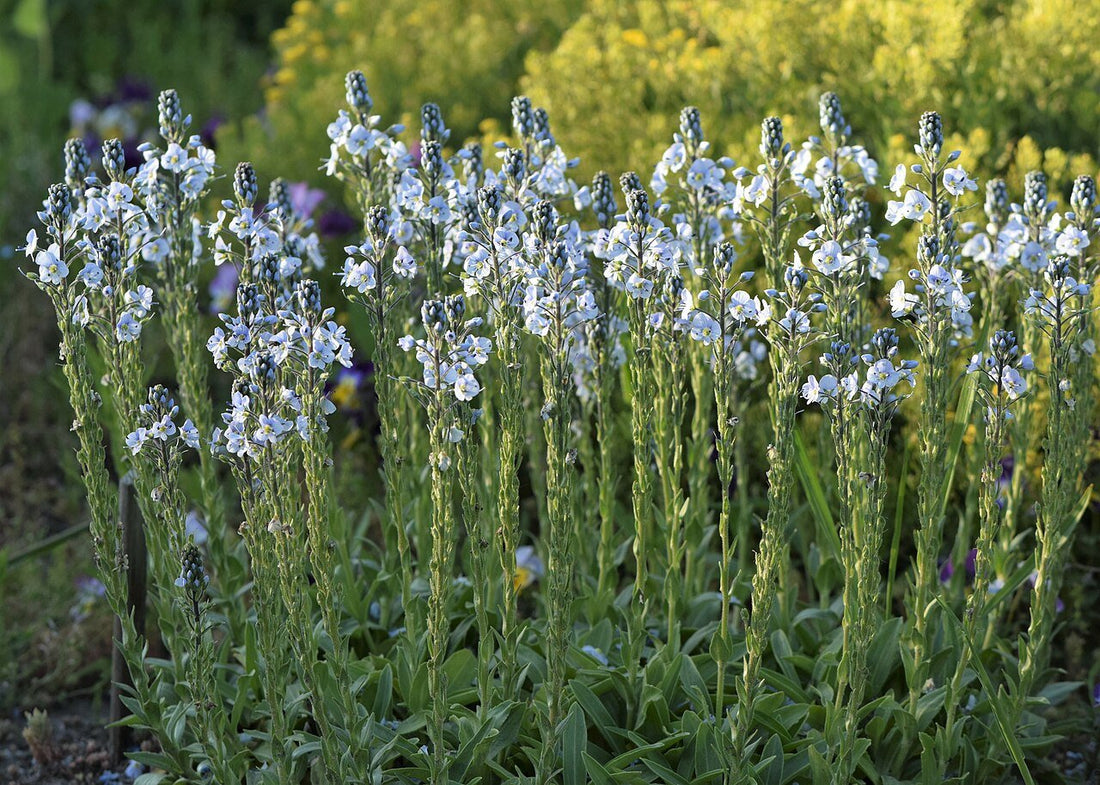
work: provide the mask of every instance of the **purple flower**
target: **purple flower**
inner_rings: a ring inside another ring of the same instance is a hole
[[[294,213],[304,219],[308,219],[314,211],[327,196],[323,190],[310,188],[307,182],[297,182],[289,185],[289,195],[292,209]]]
[[[105,596],[106,590],[104,584],[97,579],[93,577],[83,575],[76,578],[74,582],[76,589],[81,596],[88,598]]]
[[[199,133],[203,143],[207,147],[212,150],[216,150],[216,142],[215,137],[217,129],[225,123],[225,117],[219,113],[215,113],[203,126]]]
[[[334,209],[322,214],[318,221],[318,230],[323,237],[337,237],[345,235],[357,229],[359,224],[348,214],[342,210]]]
[[[148,82],[140,78],[125,76],[118,80],[114,93],[109,95],[105,100],[105,104],[118,103],[148,103],[152,98],[152,90]]]
[[[976,574],[976,564],[977,548],[969,550],[965,560],[965,570],[968,581],[973,579]]]
[[[340,369],[328,386],[329,398],[340,410],[350,415],[358,415],[362,413],[364,401],[363,393],[366,388],[368,379],[375,372],[372,363],[357,364],[351,367]]]
[[[210,307],[211,313],[216,315],[227,311],[235,303],[236,289],[239,279],[239,272],[234,264],[224,264],[219,267],[209,286],[209,291],[211,298],[211,303]]]
[[[949,583],[954,573],[954,568],[952,560],[948,559],[942,562],[939,574],[940,583]]]

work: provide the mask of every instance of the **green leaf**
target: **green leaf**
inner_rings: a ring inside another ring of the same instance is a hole
[[[818,535],[818,543],[827,558],[839,559],[841,546],[829,505],[817,474],[817,469],[807,452],[800,431],[794,430],[794,443],[796,455],[796,469],[817,527]]]
[[[565,721],[562,735],[563,749],[563,777],[564,785],[582,785],[586,782],[583,756],[587,749],[587,730],[583,710],[579,704],[575,703],[571,709]]]
[[[134,785],[157,785],[162,781],[167,778],[167,774],[150,772],[141,775],[134,780]]]
[[[590,755],[586,752],[583,752],[582,757],[589,776],[594,785],[615,785],[615,781],[608,772],[606,768]]]
[[[979,374],[975,373],[968,375],[963,385],[949,438],[949,447],[945,463],[946,468],[940,493],[940,503],[939,510],[946,510],[948,498],[952,487],[955,470],[962,447],[966,431],[970,423],[970,415],[977,394]]]
[[[911,448],[910,443],[907,439],[902,459],[902,468],[899,476],[897,500],[895,509],[894,524],[889,557],[888,575],[884,595],[884,610],[888,618],[891,614],[891,605],[893,598],[893,590],[900,547],[901,534],[905,504]]]
[[[381,670],[376,689],[376,694],[373,706],[373,713],[376,717],[387,718],[392,698],[393,682],[393,673],[391,665],[388,662]]]
[[[980,658],[980,653],[958,618],[944,600],[938,594],[934,599],[941,607],[945,616],[957,629],[971,652],[971,662],[989,698],[989,703],[1004,741],[1026,784],[1035,785],[1034,781],[1027,766],[1021,747],[1012,727],[1005,715],[1003,709],[998,700],[988,673]]]
[[[570,681],[570,686],[578,702],[592,721],[593,725],[609,744],[613,752],[620,752],[621,744],[614,732],[616,726],[610,714],[596,695],[585,685],[578,680]]]

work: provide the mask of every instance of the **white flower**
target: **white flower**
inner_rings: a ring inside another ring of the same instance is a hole
[[[943,184],[945,189],[954,196],[960,196],[965,190],[973,191],[977,189],[977,185],[975,181],[969,178],[965,170],[960,167],[950,167],[943,170]]]
[[[23,250],[28,259],[33,257],[37,251],[38,241],[37,233],[35,229],[28,230],[26,237],[26,243]]]
[[[1030,241],[1023,247],[1019,257],[1021,265],[1027,270],[1031,272],[1038,272],[1046,267],[1046,254],[1041,245],[1035,241]]]
[[[746,292],[742,290],[737,290],[731,296],[729,306],[729,311],[732,318],[739,322],[742,322],[758,318],[760,310],[759,303]]]
[[[342,285],[356,290],[361,293],[374,289],[376,285],[375,267],[370,261],[364,261],[357,264],[352,257],[346,258],[341,281]]]
[[[262,414],[258,420],[258,426],[253,435],[253,441],[262,446],[276,443],[281,435],[292,429],[291,423],[284,419],[275,415]]]
[[[445,200],[442,196],[435,196],[430,199],[427,205],[424,209],[423,217],[430,221],[434,225],[439,225],[447,223],[451,217],[451,211]]]
[[[837,392],[838,384],[836,377],[831,374],[824,375],[819,381],[815,376],[811,374],[801,390],[803,398],[809,403],[817,403],[835,398]]]
[[[198,430],[191,420],[187,418],[179,430],[185,444],[193,449],[199,449],[200,445],[200,435]]]
[[[144,285],[139,285],[136,290],[126,292],[124,298],[127,308],[133,312],[136,318],[143,319],[149,314],[153,304],[153,290]]]
[[[896,196],[901,196],[906,182],[907,170],[905,164],[898,164],[890,181],[888,187]]]
[[[169,144],[167,149],[160,159],[160,165],[165,169],[174,173],[180,173],[185,169],[188,157],[186,151],[178,144],[173,142]]]
[[[875,388],[886,390],[892,389],[900,380],[901,376],[895,368],[890,360],[886,359],[880,359],[873,364],[868,371],[867,379]]]
[[[130,311],[123,313],[116,326],[116,336],[117,340],[124,343],[134,341],[140,337],[142,328],[141,322],[138,321]]]
[[[930,200],[922,192],[915,190],[910,190],[902,202],[892,200],[888,202],[886,215],[886,219],[894,226],[902,220],[906,219],[917,222],[921,221],[931,206]]]
[[[758,207],[767,199],[768,193],[766,178],[762,175],[755,175],[748,187],[744,188],[741,195],[743,199],[753,204]]]
[[[690,333],[690,337],[694,340],[701,342],[704,346],[708,346],[718,339],[719,335],[719,326],[716,320],[705,313],[700,311],[696,313],[692,319]]]
[[[626,291],[633,299],[647,299],[651,296],[654,286],[653,281],[645,278],[636,273],[632,273],[626,282]]]
[[[1014,400],[1018,398],[1026,392],[1027,388],[1027,383],[1019,372],[1014,368],[1005,368],[1001,376],[1000,383],[1009,399]]]
[[[695,190],[703,190],[709,187],[717,188],[721,185],[722,171],[711,159],[697,159],[691,166],[686,177],[686,182],[689,187]]]
[[[144,428],[138,428],[137,430],[128,434],[125,440],[125,446],[130,450],[132,455],[136,455],[141,449],[143,445],[148,438],[148,431]]]
[[[470,401],[480,393],[481,387],[479,383],[471,373],[466,373],[459,376],[454,383],[454,391],[456,398],[460,401]]]
[[[843,249],[839,242],[832,239],[822,244],[820,248],[813,253],[812,261],[819,271],[825,274],[830,274],[848,269],[856,259],[854,255],[842,253]]]
[[[402,278],[411,279],[416,275],[417,267],[415,260],[406,247],[401,246],[398,250],[393,263],[393,270],[395,274]]]
[[[39,251],[35,259],[39,269],[39,277],[42,282],[54,285],[60,285],[69,272],[67,265],[60,257],[60,247],[56,244],[51,244],[47,250]]]
[[[907,315],[912,312],[919,302],[918,296],[914,294],[910,294],[906,292],[904,281],[898,280],[891,289],[889,295],[889,302],[893,317],[898,318]]]
[[[544,315],[537,311],[531,311],[526,315],[525,322],[526,329],[534,335],[539,336],[544,336],[548,334],[550,325],[549,321]]]
[[[175,425],[169,415],[164,415],[160,420],[156,422],[149,428],[148,433],[149,437],[155,439],[166,442],[169,437],[175,435],[177,430]]]
[[[1056,241],[1056,249],[1058,253],[1074,257],[1080,255],[1089,244],[1090,241],[1087,233],[1075,227],[1069,226],[1059,235]]]

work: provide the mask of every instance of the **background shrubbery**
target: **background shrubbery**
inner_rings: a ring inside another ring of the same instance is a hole
[[[408,121],[425,100],[439,103],[457,141],[508,129],[508,97],[520,90],[549,111],[556,135],[567,153],[582,158],[582,176],[602,167],[611,172],[649,168],[667,145],[682,105],[699,106],[707,135],[736,160],[749,160],[758,142],[760,116],[780,114],[795,139],[816,132],[812,108],[823,91],[839,92],[852,127],[885,167],[908,151],[907,135],[920,112],[935,106],[953,137],[948,145],[965,148],[981,178],[1007,173],[1010,187],[1019,191],[1025,171],[1043,167],[1055,193],[1067,189],[1073,174],[1097,169],[1100,77],[1100,17],[1089,3],[1020,1],[1012,3],[944,0],[915,4],[899,0],[848,0],[826,4],[810,0],[766,0],[730,3],[719,0],[655,0],[540,3],[385,0],[366,9],[349,2],[301,0],[284,26],[273,35],[278,64],[267,80],[264,116],[245,120],[241,134],[222,131],[226,150],[255,156],[262,172],[268,165],[294,177],[312,177],[328,145],[315,120],[339,100],[343,87],[335,76],[352,67],[364,69],[379,112],[389,121]]]

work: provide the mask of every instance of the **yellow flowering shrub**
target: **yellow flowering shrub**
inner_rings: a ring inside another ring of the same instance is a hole
[[[781,116],[792,141],[817,132],[816,100],[827,89],[838,93],[855,136],[887,167],[909,156],[918,116],[929,108],[941,112],[950,142],[967,151],[969,169],[982,178],[1003,174],[1016,194],[1027,169],[1041,167],[1050,175],[1052,195],[1066,189],[1076,173],[1096,171],[1094,129],[1100,126],[1100,17],[1073,0],[1021,0],[997,5],[981,0],[838,0],[829,4],[811,0],[452,0],[297,0],[285,25],[271,36],[278,60],[264,83],[265,112],[221,132],[225,159],[252,158],[261,175],[318,180],[317,168],[327,152],[326,123],[343,104],[343,73],[356,67],[365,71],[376,109],[386,121],[418,126],[417,108],[426,100],[439,103],[457,144],[472,136],[492,140],[510,133],[509,98],[522,91],[549,111],[553,130],[567,154],[582,157],[581,179],[602,168],[615,172],[633,168],[647,173],[671,139],[681,106],[693,104],[701,108],[704,130],[720,151],[748,164],[755,162],[760,120],[769,113]]]
[[[810,0],[640,0],[634,3],[594,0],[551,53],[530,53],[522,85],[536,103],[548,108],[558,137],[570,153],[582,156],[591,167],[648,169],[670,139],[682,104],[699,105],[706,134],[737,159],[755,159],[761,117],[771,113],[783,117],[793,139],[817,132],[816,97],[828,90],[837,91],[856,136],[888,165],[909,154],[918,116],[927,109],[937,109],[980,175],[1010,171],[1010,184],[1019,187],[1027,167],[1046,167],[1054,189],[1069,184],[1074,174],[1094,170],[1095,129],[1100,121],[1100,46],[1100,21],[1084,4],[1030,0],[994,5],[976,0],[933,0],[918,4],[902,0],[841,0],[826,4]]]
[[[510,97],[517,92],[525,55],[532,50],[552,47],[560,34],[580,12],[581,0],[373,0],[367,4],[345,0],[297,0],[285,25],[271,36],[278,61],[264,85],[265,112],[236,127],[226,127],[219,138],[228,160],[251,157],[262,178],[280,174],[291,179],[317,179],[316,169],[329,150],[324,128],[344,104],[344,73],[355,68],[364,71],[377,112],[388,122],[401,122],[417,127],[419,106],[428,101],[438,102],[457,141],[478,134],[482,119],[493,116],[507,123]]]

